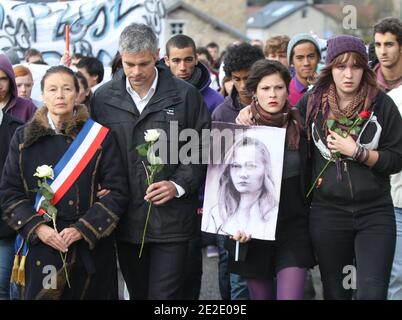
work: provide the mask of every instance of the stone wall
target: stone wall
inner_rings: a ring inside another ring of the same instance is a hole
[[[182,21],[185,25],[184,29],[184,33],[194,39],[197,47],[202,46],[206,46],[209,42],[213,41],[217,43],[220,47],[220,51],[223,51],[227,45],[232,43],[238,39],[224,31],[216,29],[211,25],[202,20],[193,14],[187,11],[182,9],[178,9],[170,14],[167,22],[168,24],[173,21]],[[171,36],[169,33],[169,27],[167,27],[166,30],[167,32],[166,37],[167,41]]]

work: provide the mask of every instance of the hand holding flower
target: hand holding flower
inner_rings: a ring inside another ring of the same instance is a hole
[[[147,186],[146,194],[144,199],[149,202],[142,238],[141,246],[139,254],[139,258],[141,258],[142,253],[145,241],[146,234],[152,206],[153,202],[157,205],[162,204],[173,198],[176,193],[176,189],[173,183],[167,181],[163,181],[156,183],[154,183],[155,176],[163,169],[164,165],[162,159],[155,154],[154,146],[158,140],[160,135],[159,131],[155,129],[149,129],[144,134],[144,139],[146,143],[136,146],[139,156],[147,158],[148,166],[142,161],[146,176],[145,182]],[[172,194],[174,187],[174,193]]]
[[[308,198],[314,188],[319,186],[322,182],[322,176],[324,172],[333,161],[337,166],[337,179],[342,179],[340,167],[341,155],[353,158],[355,158],[355,153],[357,148],[357,144],[351,135],[358,136],[362,129],[361,125],[373,115],[369,110],[364,110],[357,114],[354,120],[349,119],[346,117],[342,117],[339,119],[326,119],[326,125],[330,134],[327,137],[327,146],[331,153],[331,158],[327,160],[325,165],[315,179],[306,196]],[[371,166],[378,160],[378,153],[367,151],[368,159],[362,161]],[[369,156],[374,153],[374,158]]]
[[[72,227],[68,228],[66,228],[61,231],[60,234],[60,235],[65,242],[67,246],[68,247],[75,242],[80,240],[82,239],[82,235],[81,234],[76,228]]]
[[[338,152],[346,156],[351,157],[356,147],[356,143],[354,139],[349,135],[346,137],[344,137],[336,133],[335,131],[329,130],[330,134],[327,137],[327,147],[332,151],[330,152],[334,153]]]
[[[64,253],[68,251],[68,246],[65,241],[60,235],[57,231],[45,224],[43,224],[38,226],[35,230],[35,232],[39,239],[44,243],[50,246],[55,249]]]
[[[176,196],[176,191],[177,191],[175,186],[172,182],[168,181],[162,181],[154,183],[153,183],[147,188],[146,193],[144,200],[148,201],[156,205],[160,205],[163,204],[172,199]]]
[[[45,220],[49,222],[51,221],[53,225],[53,229],[45,225],[40,225],[35,231],[41,241],[59,251],[60,255],[62,261],[68,287],[71,288],[67,268],[66,257],[69,245],[66,242],[58,232],[56,223],[58,211],[53,202],[55,196],[52,188],[48,183],[47,179],[54,180],[54,172],[52,166],[44,165],[37,167],[36,171],[33,176],[38,177],[38,189],[32,191],[39,192],[44,200],[40,202],[40,206],[38,211],[38,215],[42,216]]]

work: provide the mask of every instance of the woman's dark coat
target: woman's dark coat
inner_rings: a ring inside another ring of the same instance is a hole
[[[25,239],[29,241],[29,251],[25,267],[26,279],[25,297],[29,299],[43,298],[58,299],[77,299],[81,298],[100,299],[115,298],[117,280],[114,245],[112,234],[121,216],[125,212],[127,203],[127,181],[116,144],[110,131],[94,156],[79,177],[56,206],[57,210],[57,228],[59,232],[67,227],[76,227],[84,239],[70,245],[68,253],[70,280],[72,284],[72,290],[66,290],[64,273],[59,252],[39,240],[34,233],[35,228],[46,222],[43,217],[36,214],[34,207],[35,193],[31,191],[37,187],[38,178],[33,176],[38,166],[50,165],[54,168],[88,118],[88,114],[85,106],[77,106],[74,118],[65,124],[61,134],[57,134],[50,128],[45,107],[38,110],[31,122],[17,130],[11,142],[10,152],[6,161],[0,188],[0,201],[5,221]],[[46,266],[56,266],[58,271],[57,289],[43,289],[43,282],[48,274]],[[96,195],[99,184],[102,188],[111,190],[109,194],[98,200]]]

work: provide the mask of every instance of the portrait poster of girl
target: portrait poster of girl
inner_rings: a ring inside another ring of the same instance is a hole
[[[238,231],[251,235],[251,238],[265,240],[275,240],[275,235],[280,196],[286,130],[281,128],[256,126],[243,126],[220,122],[213,122],[212,127],[209,163],[207,173],[202,224],[202,231],[227,235],[233,235]]]

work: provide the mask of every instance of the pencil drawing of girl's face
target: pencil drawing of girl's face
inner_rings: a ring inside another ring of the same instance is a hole
[[[255,145],[249,145],[247,146],[242,146],[238,148],[234,151],[232,162],[230,166],[230,176],[233,184],[236,189],[239,193],[255,193],[261,190],[264,179],[264,165],[261,153],[256,149]]]

